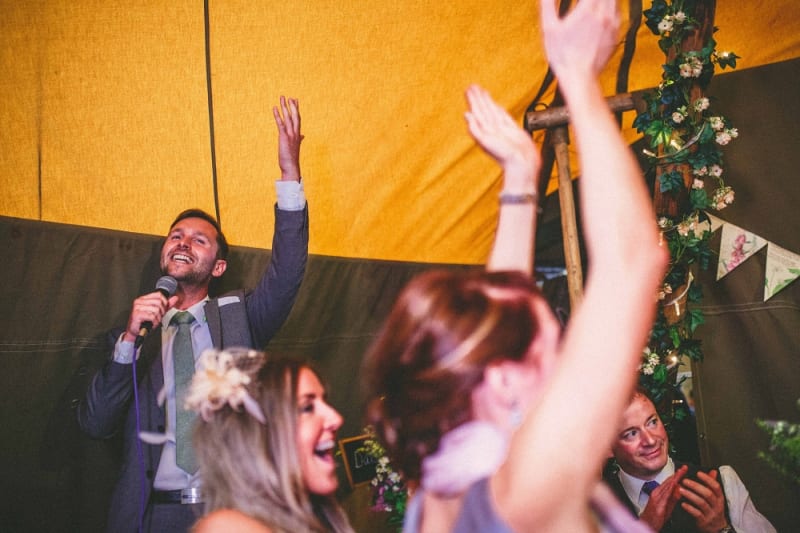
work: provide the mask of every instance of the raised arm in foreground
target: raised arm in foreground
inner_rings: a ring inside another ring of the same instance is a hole
[[[532,271],[536,216],[536,178],[539,172],[540,158],[529,134],[519,127],[503,108],[494,102],[486,90],[474,85],[469,87],[466,94],[470,109],[465,115],[471,135],[489,155],[495,159],[503,170],[504,176],[503,188],[500,194],[499,216],[495,239],[486,270],[519,270],[531,275]]]
[[[581,522],[588,524],[587,503],[616,428],[616,422],[632,390],[642,349],[655,315],[655,292],[666,268],[667,252],[659,246],[654,214],[644,179],[604,100],[597,77],[616,44],[618,22],[614,0],[582,0],[563,18],[558,17],[554,0],[542,0],[542,25],[547,54],[568,107],[579,151],[581,169],[580,196],[589,264],[584,298],[580,308],[574,311],[561,345],[557,367],[542,400],[532,408],[513,440],[509,458],[497,475],[496,491],[501,513],[516,530],[564,530]],[[566,498],[563,492],[554,489],[568,482],[572,496]]]

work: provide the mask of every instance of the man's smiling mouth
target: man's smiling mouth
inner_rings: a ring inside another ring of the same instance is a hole
[[[176,253],[172,255],[172,259],[173,261],[182,263],[187,264],[191,264],[194,260],[189,256],[185,254],[181,253]]]

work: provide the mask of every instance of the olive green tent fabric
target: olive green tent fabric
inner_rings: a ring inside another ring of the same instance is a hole
[[[705,298],[702,305],[707,322],[697,330],[697,338],[702,340],[706,360],[694,366],[693,377],[697,407],[701,454],[708,465],[731,464],[742,477],[759,509],[774,521],[778,531],[794,531],[800,521],[800,486],[790,484],[756,457],[757,451],[767,451],[768,439],[754,424],[755,418],[800,421],[800,411],[796,403],[800,397],[800,279],[764,303],[766,247],[717,282],[715,265],[701,277]],[[800,183],[798,171],[800,167],[800,101],[793,97],[800,82],[800,60],[792,60],[715,78],[709,91],[722,114],[731,119],[740,132],[740,138],[725,151],[726,170],[725,181],[737,191],[735,204],[716,214],[724,220],[756,234],[796,254],[800,254]],[[719,234],[712,241],[712,250],[718,250]]]

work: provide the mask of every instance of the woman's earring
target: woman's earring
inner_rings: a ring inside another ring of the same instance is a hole
[[[511,403],[509,421],[512,428],[514,429],[518,428],[521,424],[523,420],[523,414],[518,402],[515,398]]]

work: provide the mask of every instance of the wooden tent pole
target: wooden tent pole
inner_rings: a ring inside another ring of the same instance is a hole
[[[528,112],[525,117],[525,124],[528,131],[547,129],[547,136],[551,141],[555,156],[558,173],[558,184],[563,244],[570,302],[570,309],[576,309],[582,299],[583,291],[583,278],[578,229],[569,158],[569,137],[568,133],[569,115],[566,106],[557,106],[541,111]],[[644,104],[642,97],[645,90],[611,96],[605,99],[613,113],[635,109],[641,109]],[[545,180],[541,180],[543,190],[546,186]]]
[[[570,305],[570,309],[576,310],[582,299],[583,291],[583,279],[576,214],[571,175],[568,145],[569,145],[568,130],[566,126],[561,126],[554,129],[552,137],[558,171],[559,195],[563,241]]]
[[[525,121],[526,129],[531,132],[542,129],[553,128],[567,124],[570,122],[568,110],[565,106],[558,106],[539,111],[528,112],[525,117]],[[653,90],[651,89],[644,90],[614,95],[606,98],[608,104],[610,109],[614,113],[636,109],[644,109],[645,104],[642,95]]]

